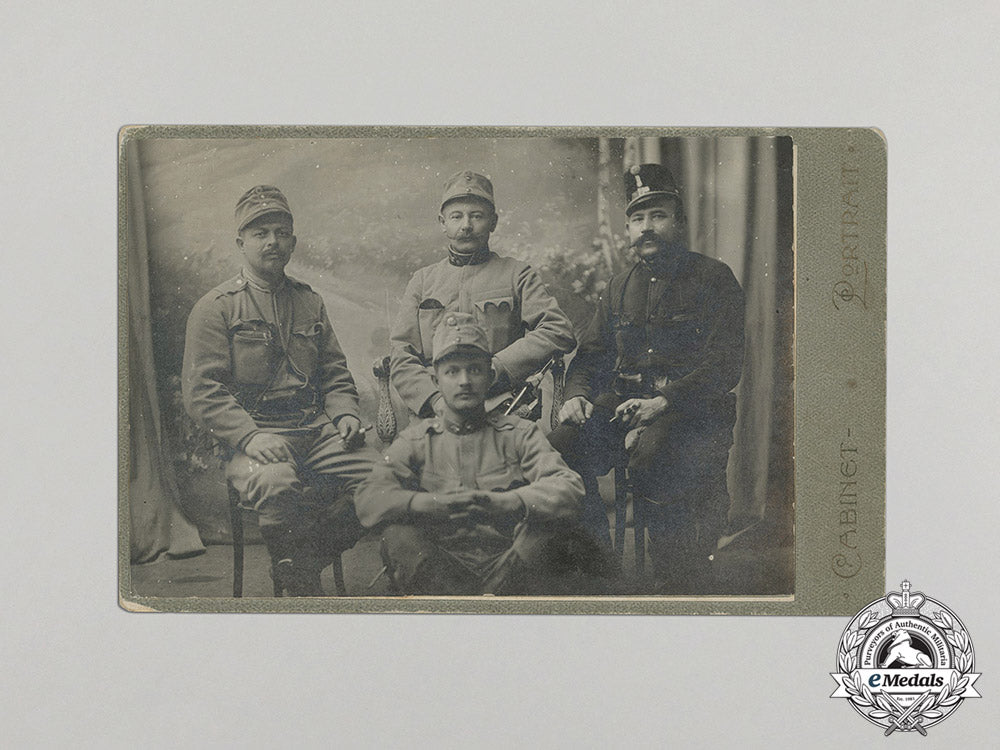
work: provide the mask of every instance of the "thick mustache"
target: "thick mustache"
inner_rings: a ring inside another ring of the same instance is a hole
[[[666,245],[665,241],[658,235],[654,232],[650,231],[645,231],[630,245],[634,248],[646,243],[653,243],[662,246]]]

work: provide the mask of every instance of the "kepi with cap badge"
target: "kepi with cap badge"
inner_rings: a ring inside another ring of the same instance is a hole
[[[480,353],[488,358],[492,358],[486,334],[473,315],[465,313],[456,312],[447,316],[435,330],[432,344],[433,352],[433,363],[436,364],[448,356],[462,350],[471,350],[470,353]]]
[[[271,185],[258,185],[249,189],[237,202],[235,213],[237,234],[256,219],[267,214],[276,213],[287,215],[291,220],[292,214],[288,202],[280,189]]]
[[[671,172],[666,166],[659,164],[634,165],[624,173],[625,192],[627,200],[626,215],[629,215],[642,204],[655,197],[662,196],[679,199],[680,194],[675,180]]]
[[[453,175],[446,181],[440,204],[442,208],[451,200],[462,198],[475,197],[486,201],[495,209],[494,191],[492,182],[485,176],[466,169]]]

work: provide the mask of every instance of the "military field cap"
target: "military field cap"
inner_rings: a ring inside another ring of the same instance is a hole
[[[495,208],[493,185],[488,178],[480,174],[466,170],[457,173],[446,181],[441,202],[441,208],[448,202],[457,198],[476,197],[486,200]]]
[[[486,333],[471,314],[454,312],[446,314],[435,330],[432,343],[433,355],[433,360],[435,364],[451,354],[463,349],[477,350],[488,357],[492,357],[488,344]]]
[[[235,213],[237,232],[241,231],[250,223],[261,216],[271,213],[286,213],[290,219],[292,215],[286,198],[278,188],[270,185],[258,185],[248,190],[237,202]]]
[[[680,195],[674,178],[668,167],[658,164],[642,164],[633,166],[625,172],[624,177],[626,197],[628,202],[626,208],[626,215],[629,215],[642,204],[655,197],[666,196],[679,199]]]

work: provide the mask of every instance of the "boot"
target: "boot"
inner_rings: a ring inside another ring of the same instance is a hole
[[[293,540],[286,528],[261,526],[261,533],[270,554],[272,562],[271,573],[274,584],[275,596],[322,596],[323,592],[320,583],[320,570],[315,559],[315,555],[312,550]]]
[[[294,560],[285,558],[273,563],[271,573],[274,584],[276,596],[322,596],[323,592],[320,582],[320,572],[317,568],[297,566]]]

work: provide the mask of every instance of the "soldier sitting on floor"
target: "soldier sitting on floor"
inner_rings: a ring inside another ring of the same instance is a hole
[[[471,315],[457,312],[447,315],[433,336],[434,387],[442,394],[443,408],[441,415],[412,422],[388,450],[385,459],[359,487],[356,502],[358,516],[364,526],[382,528],[382,559],[395,587],[400,593],[438,595],[595,593],[611,570],[602,552],[576,523],[584,488],[578,475],[569,469],[533,422],[510,416],[488,416],[484,408],[485,396],[494,376],[486,334]]]

